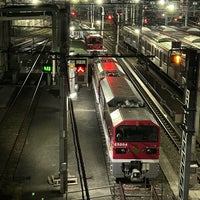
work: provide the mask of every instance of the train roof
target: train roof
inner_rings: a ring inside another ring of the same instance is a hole
[[[101,70],[111,71],[115,70],[119,70],[117,69],[121,66],[117,63],[115,62],[101,62],[103,63],[98,63],[98,66],[101,67]]]
[[[130,32],[135,32],[136,33],[139,29],[140,31],[140,27],[135,26],[137,27],[131,26],[124,26],[123,29]],[[150,33],[152,30],[150,28],[146,27],[143,26],[142,28],[142,32],[148,33],[146,32]]]
[[[200,30],[195,28],[191,28],[186,30],[179,29],[176,27],[177,28],[166,27],[166,28],[174,30],[173,29],[176,31],[173,31],[169,32],[171,31],[166,32],[162,30],[162,33],[168,35],[168,36],[173,38],[177,40],[182,42],[182,46],[184,46],[190,48],[192,47],[195,48],[199,49],[200,47],[200,36],[196,35],[193,34],[194,33],[200,32]],[[192,33],[193,35],[191,35]]]
[[[186,31],[189,33],[200,33],[200,29],[196,28],[188,28]]]
[[[198,48],[199,50],[200,46],[200,36],[186,34],[183,32],[177,32],[170,35],[170,36],[182,42],[182,46],[185,46],[189,48],[191,47]]]
[[[109,106],[110,107],[135,107],[144,106],[144,102],[143,100],[137,91],[129,80],[124,77],[119,77],[107,76],[109,77],[105,77],[100,83],[101,87],[103,91],[106,102]]]
[[[164,42],[170,42],[175,41],[177,40],[173,38],[166,35],[160,34],[156,35],[155,35],[153,39],[157,42],[159,43]]]
[[[157,46],[161,48],[163,48],[167,51],[171,50],[172,46],[172,41],[177,41],[175,40],[171,40],[171,42],[169,38],[169,42],[167,38],[165,40],[163,36],[163,39],[160,39],[160,43],[158,38],[157,40],[155,35],[154,34],[151,38],[150,35],[145,35],[147,36],[143,36],[146,40],[150,40],[151,43],[154,43],[152,42],[156,43]]]
[[[117,62],[117,60],[115,58],[111,57],[100,57],[96,59],[95,62],[97,63],[110,62]]]
[[[189,35],[189,36],[184,37],[184,40],[186,40],[192,43],[200,43],[200,37],[198,36],[193,35]]]
[[[158,31],[159,30],[165,33],[172,33],[177,32],[177,31],[176,27],[163,26],[159,26],[161,27],[158,27]]]
[[[200,36],[200,29],[198,28],[189,28],[185,30],[187,31],[186,32],[190,34]]]
[[[92,33],[86,36],[88,38],[94,38],[92,37],[97,38],[95,37],[103,38],[103,36],[97,33]]]
[[[124,122],[127,123],[124,121],[134,121],[133,123],[134,125],[137,124],[138,121],[146,121],[146,122],[149,126],[149,122],[153,123],[157,125],[159,124],[157,122],[151,113],[145,108],[120,108],[118,109],[117,109],[111,113],[111,117],[112,123],[114,127]]]
[[[96,73],[104,75],[109,75],[111,72],[113,75],[114,76],[120,76],[125,75],[123,70],[119,64],[115,62],[111,62],[113,61],[109,62],[103,62],[97,63],[96,69],[94,70],[99,71]]]

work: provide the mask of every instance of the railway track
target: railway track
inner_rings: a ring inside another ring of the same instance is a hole
[[[139,183],[137,184],[129,182],[131,181],[125,182],[116,181],[115,177],[112,176],[110,172],[110,165],[109,158],[107,154],[107,148],[106,141],[104,133],[104,130],[98,106],[100,105],[96,102],[96,107],[97,119],[99,126],[100,134],[101,132],[102,143],[105,154],[104,154],[106,162],[108,181],[109,179],[109,185],[111,194],[111,198],[114,200],[125,200],[133,199],[138,200],[142,198],[150,198],[153,200],[157,200],[162,196],[161,192],[160,194],[161,188],[155,186],[153,182],[143,183]]]
[[[14,99],[12,103],[6,111],[0,122],[0,139],[5,142],[1,147],[1,162],[0,167],[1,165],[0,172],[0,193],[2,196],[5,192],[6,195],[11,186],[17,181],[17,177],[15,176],[18,165],[25,146],[26,145],[30,126],[37,104],[40,95],[39,92],[36,93],[37,88],[31,87],[24,87],[18,95]]]

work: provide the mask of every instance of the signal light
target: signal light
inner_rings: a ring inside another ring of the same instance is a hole
[[[175,17],[173,21],[176,23],[178,22],[178,19],[176,18]]]
[[[76,11],[72,10],[71,12],[71,16],[75,17],[77,15]]]
[[[178,64],[180,64],[182,61],[182,56],[179,54],[174,54],[176,55],[171,55],[171,63]]]
[[[87,72],[86,71],[86,67],[85,64],[76,64],[76,72],[80,74],[83,73]]]
[[[44,72],[48,72],[46,73],[51,72],[52,72],[52,65],[50,64],[43,64],[42,67],[42,71]]]
[[[108,20],[112,20],[113,19],[113,15],[108,15],[107,19],[108,17]]]
[[[147,24],[148,23],[148,19],[146,18],[144,18],[144,24]]]

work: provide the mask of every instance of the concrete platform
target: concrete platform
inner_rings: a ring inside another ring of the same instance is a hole
[[[59,173],[59,121],[60,101],[58,89],[48,89],[43,88],[34,117],[33,118],[24,149],[16,173],[16,185],[13,184],[15,199],[27,200],[32,199],[43,199],[54,200],[66,199],[65,196],[67,195],[69,199],[81,199],[81,187],[74,147],[73,136],[70,129],[68,135],[68,156],[68,175],[71,183],[68,187],[68,192],[63,197],[60,193],[60,179],[55,176]],[[79,90],[77,99],[73,101],[75,116],[79,134],[80,144],[86,170],[86,178],[87,178],[90,197],[98,197],[102,200],[110,200],[110,189],[106,173],[106,166],[103,149],[102,148],[101,137],[98,128],[95,109],[95,105],[93,97],[93,91],[87,87],[83,87]]]

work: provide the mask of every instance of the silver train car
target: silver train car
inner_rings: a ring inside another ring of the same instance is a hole
[[[134,27],[124,26],[121,33],[125,44],[134,49],[140,53],[146,56],[153,56],[148,60],[152,63],[157,67],[159,68],[159,70],[169,77],[180,86],[183,86],[184,82],[185,72],[185,56],[186,55],[180,53],[179,49],[176,49],[172,51],[172,42],[176,42],[179,40],[174,37],[169,36],[171,35],[163,34],[158,31],[154,31],[146,27],[143,27],[141,31]],[[181,61],[177,63],[172,61],[172,55],[179,55],[181,54],[181,59]],[[141,41],[139,42],[140,37],[141,37]]]

